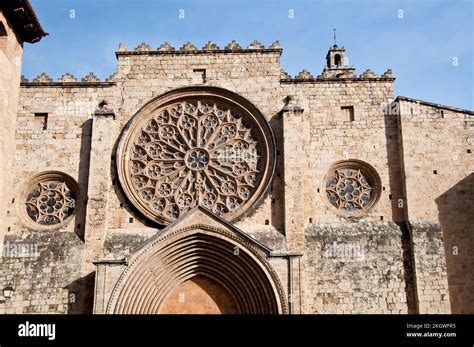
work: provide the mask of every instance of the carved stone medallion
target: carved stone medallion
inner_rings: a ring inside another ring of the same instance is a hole
[[[274,146],[273,137],[269,125],[259,111],[243,98],[239,98],[228,92],[203,90],[169,95],[151,102],[138,112],[126,128],[117,154],[119,178],[129,200],[145,215],[158,223],[167,224],[177,219],[184,213],[198,204],[228,220],[234,220],[245,212],[262,194],[269,183],[274,169]]]

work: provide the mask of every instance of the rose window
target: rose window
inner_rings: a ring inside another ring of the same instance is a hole
[[[379,195],[379,189],[380,185],[378,176],[375,171],[371,168],[358,162],[352,161],[339,163],[336,167],[332,169],[325,179],[325,192],[327,200],[330,204],[340,212],[347,214],[360,214],[366,212],[376,201]]]
[[[78,187],[74,180],[67,175],[57,172],[46,172],[38,175],[32,179],[30,181],[25,189],[22,201],[23,201],[24,216],[27,222],[32,226],[45,227],[58,226],[68,221],[73,215],[75,211],[78,192]]]
[[[141,111],[132,121],[119,148],[118,162],[119,176],[127,196],[140,211],[157,222],[167,224],[180,217],[187,211],[198,205],[205,207],[220,216],[232,220],[239,216],[257,200],[269,183],[273,169],[273,140],[271,131],[266,121],[257,110],[251,107],[252,112],[238,104],[226,99],[222,100],[219,96],[201,98],[191,96],[173,101],[157,107],[153,104],[147,109]]]

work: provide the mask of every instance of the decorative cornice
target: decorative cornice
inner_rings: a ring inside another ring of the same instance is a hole
[[[186,42],[180,49],[180,51],[185,52],[193,52],[197,50],[198,50],[196,46],[189,42]]]
[[[263,49],[265,48],[261,43],[256,40],[254,40],[248,47],[248,49],[259,50],[259,49]]]
[[[85,76],[79,82],[71,73],[66,73],[60,77],[56,82],[49,76],[44,72],[40,74],[30,82],[27,78],[23,76],[20,83],[21,87],[69,87],[67,88],[75,87],[107,87],[115,85],[117,83],[115,81],[116,73],[112,74],[106,81],[101,81],[95,74],[91,72]]]
[[[239,50],[241,49],[240,45],[234,40],[233,40],[224,48],[227,50],[233,50],[231,51]]]
[[[144,42],[142,42],[142,43],[138,45],[135,49],[135,51],[140,52],[147,52],[152,50],[150,46]]]
[[[58,80],[58,82],[77,82],[77,80],[73,75],[69,73],[65,73],[65,74],[61,76]]]
[[[214,43],[210,41],[207,42],[205,46],[203,46],[202,50],[207,51],[213,51],[220,50],[220,48]]]
[[[95,76],[93,72],[91,72],[85,76],[81,79],[81,82],[86,83],[94,83],[101,82],[99,78],[96,76]]]
[[[33,79],[33,83],[46,83],[53,82],[53,79],[45,73],[43,71],[42,73],[37,76],[37,77]]]
[[[166,42],[159,46],[158,51],[163,52],[170,52],[175,51],[175,48],[167,42]]]
[[[242,48],[234,39],[223,49],[214,43],[209,41],[200,49],[190,42],[185,43],[178,51],[170,44],[166,42],[159,46],[156,50],[152,50],[150,46],[144,42],[138,45],[133,51],[129,51],[123,43],[120,44],[118,49],[116,52],[116,56],[141,55],[173,54],[197,54],[236,53],[241,53],[245,54],[250,53],[277,53],[281,55],[282,51],[279,41],[275,42],[267,48],[259,42],[255,40],[246,48]]]
[[[283,84],[306,83],[331,83],[336,82],[341,83],[374,82],[394,82],[396,78],[392,77],[363,77],[341,78],[335,78],[337,77],[329,78],[323,78],[319,76],[315,78],[307,78],[305,79],[297,77],[293,78],[281,78],[279,82]]]
[[[307,80],[309,79],[313,79],[313,76],[305,69],[303,70],[298,74],[296,78],[299,79]]]
[[[113,86],[117,85],[115,81],[97,82],[79,82],[81,81],[73,82],[61,82],[57,81],[45,82],[34,82],[22,81],[20,84],[21,87],[26,88],[42,88],[46,87],[65,88],[104,88]]]

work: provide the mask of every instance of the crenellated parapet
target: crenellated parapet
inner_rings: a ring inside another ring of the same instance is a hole
[[[212,41],[208,41],[200,48],[191,42],[186,42],[177,49],[167,41],[163,43],[155,49],[145,42],[138,44],[133,50],[129,50],[124,43],[120,43],[116,53],[117,57],[152,55],[190,55],[237,54],[264,54],[268,53],[281,55],[282,49],[279,40],[266,47],[257,40],[252,41],[246,47],[233,40],[222,48]],[[391,68],[379,75],[368,69],[357,75],[354,66],[349,66],[344,47],[335,46],[330,47],[326,57],[326,63],[321,74],[311,72],[305,68],[294,76],[290,76],[284,69],[280,68],[280,82],[285,83],[315,83],[333,81],[374,81],[391,82],[395,80]],[[95,86],[103,86],[112,85],[128,73],[124,74],[122,68],[129,66],[129,63],[120,63],[117,71],[102,81],[92,72],[77,80],[71,73],[66,73],[55,81],[45,73],[41,73],[31,81],[22,76],[21,82],[22,86]],[[278,64],[278,60],[274,61]]]
[[[289,76],[283,69],[281,73],[281,82],[286,83],[309,83],[335,81],[370,81],[393,82],[395,79],[390,68],[386,72],[379,76],[369,69],[366,70],[359,75],[356,74],[354,66],[349,66],[345,48],[334,45],[329,48],[326,58],[326,64],[321,74],[314,77],[310,72],[305,69],[303,70],[294,77]]]
[[[125,44],[120,43],[119,47],[116,52],[116,56],[129,55],[136,55],[145,54],[149,55],[160,54],[201,54],[224,53],[259,53],[276,52],[281,54],[282,50],[279,41],[273,42],[270,46],[266,47],[263,44],[256,40],[252,41],[246,48],[244,48],[234,40],[233,40],[223,48],[221,48],[215,43],[208,41],[200,50],[197,46],[190,42],[184,43],[179,49],[175,49],[168,41],[164,43],[154,50],[151,46],[144,42],[140,44],[133,50],[128,50]]]
[[[33,79],[33,83],[48,83],[53,82],[53,79],[45,73],[43,71],[42,73],[37,76],[37,77]]]
[[[70,73],[65,73],[55,81],[50,76],[43,72],[36,77],[30,82],[25,76],[22,76],[21,81],[21,86],[28,87],[33,87],[37,86],[40,87],[44,86],[61,87],[87,87],[94,86],[92,87],[109,86],[115,84],[115,77],[116,73],[113,74],[108,78],[104,81],[101,81],[92,71],[79,80]]]
[[[354,70],[342,71],[331,71],[328,69],[324,69],[323,73],[314,77],[308,70],[304,69],[295,76],[294,77],[290,76],[287,72],[281,69],[281,81],[287,83],[296,83],[317,82],[340,81],[394,81],[396,77],[394,77],[391,69],[389,69],[384,73],[380,76],[375,73],[369,69],[358,75],[356,74]]]
[[[95,83],[100,82],[100,79],[96,76],[95,76],[93,72],[88,73],[85,77],[81,79],[81,82],[88,83]]]
[[[60,82],[66,82],[64,83],[73,82],[77,82],[77,80],[72,74],[68,73],[66,73],[57,80]]]

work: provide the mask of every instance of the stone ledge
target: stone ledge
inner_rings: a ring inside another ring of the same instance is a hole
[[[56,82],[21,82],[20,85],[22,87],[51,87],[74,88],[97,87],[95,88],[102,87],[108,87],[115,86],[117,82]]]
[[[282,54],[283,49],[263,48],[265,49],[243,49],[233,50],[229,49],[207,50],[178,51],[160,51],[156,50],[150,51],[119,51],[115,52],[117,58],[120,56],[145,55],[190,55],[203,54],[201,55],[210,54],[223,54],[221,53],[230,54],[238,54],[259,53],[263,54],[274,53]]]
[[[403,96],[397,96],[394,102],[404,101],[418,104],[436,108],[440,108],[452,111],[474,115],[474,111],[471,110],[454,107],[440,104],[421,100]]]
[[[364,82],[362,81],[371,82],[394,82],[396,78],[378,77],[369,78],[363,77],[355,77],[353,78],[312,78],[308,79],[294,78],[288,78],[280,79],[280,83],[290,84],[295,83],[317,83],[338,82]]]

